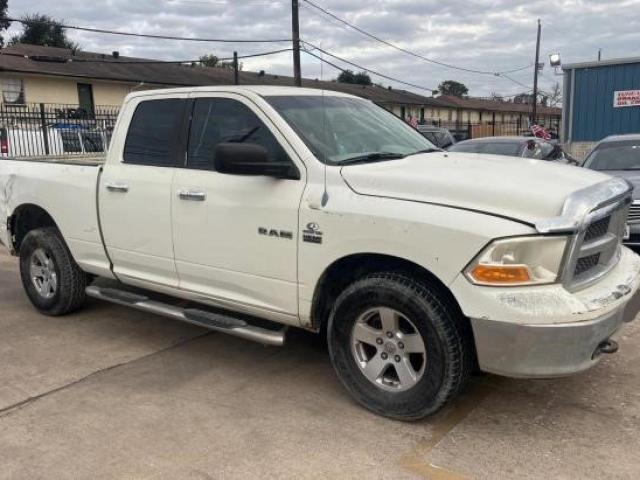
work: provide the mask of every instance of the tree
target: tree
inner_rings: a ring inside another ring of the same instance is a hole
[[[463,84],[459,82],[452,80],[447,80],[440,83],[438,87],[438,92],[442,95],[446,95],[458,97],[465,97],[468,93],[468,88]]]
[[[0,0],[0,32],[6,30],[10,26],[10,22],[6,20],[8,4],[8,0]],[[4,38],[0,33],[0,47],[4,46]]]
[[[76,50],[80,47],[78,44],[68,39],[62,26],[63,22],[55,19],[47,15],[35,13],[22,17],[23,22],[23,32],[12,37],[9,43],[11,44],[22,43],[47,46],[66,48]]]
[[[233,61],[221,61],[216,55],[208,54],[199,57],[199,61],[201,66],[205,67],[216,68],[234,69]],[[240,70],[242,70],[242,63],[239,63],[238,68]]]
[[[369,75],[364,71],[356,73],[350,70],[345,70],[340,73],[337,79],[338,82],[343,83],[355,84],[366,85],[373,85],[372,81]]]
[[[548,93],[548,102],[549,106],[554,107],[561,106],[563,98],[562,89],[559,82],[555,82],[551,89]]]
[[[523,104],[532,104],[533,102],[533,95],[529,93],[524,92],[516,95],[512,98],[514,103]]]

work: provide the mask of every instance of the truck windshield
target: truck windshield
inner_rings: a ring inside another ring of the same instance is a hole
[[[585,162],[585,167],[596,170],[640,170],[640,141],[626,141],[600,145],[590,154]]]
[[[389,112],[367,100],[348,97],[309,95],[307,96],[270,96],[265,98],[297,133],[320,161],[330,164],[339,165],[397,159],[420,152],[437,151],[435,146],[403,121]]]

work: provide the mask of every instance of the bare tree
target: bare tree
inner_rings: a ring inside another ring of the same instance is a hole
[[[548,105],[552,107],[557,107],[561,106],[562,102],[562,88],[559,82],[555,82],[548,93]]]

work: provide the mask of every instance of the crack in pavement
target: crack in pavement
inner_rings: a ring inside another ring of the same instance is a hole
[[[458,401],[453,404],[449,411],[435,421],[432,425],[433,432],[431,436],[418,442],[412,451],[402,456],[399,461],[400,466],[424,478],[435,480],[463,480],[469,477],[440,466],[432,464],[427,460],[430,454],[446,436],[464,420],[492,393],[496,391],[496,386],[493,382],[479,381],[469,385],[467,391],[459,397]]]
[[[206,333],[180,341],[163,348],[135,358],[91,372],[91,373],[64,385],[55,388],[37,395],[29,397],[21,401],[0,409],[0,419],[4,418],[18,411],[34,402],[51,395],[67,389],[106,372],[134,363],[182,346],[187,344],[193,341],[201,339],[215,333],[213,330]]]

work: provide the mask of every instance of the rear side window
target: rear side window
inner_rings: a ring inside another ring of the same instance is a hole
[[[132,118],[125,144],[123,158],[125,163],[152,166],[170,167],[177,166],[177,157],[175,149],[177,136],[182,119],[184,101],[180,99],[162,99],[141,102],[137,107]]]
[[[239,143],[256,144],[262,146],[267,150],[269,161],[276,162],[286,162],[291,160],[268,128],[247,106],[235,100],[223,98],[197,98],[194,105],[189,137],[187,164],[189,168],[209,170],[214,170],[215,148],[219,143],[234,142]]]

